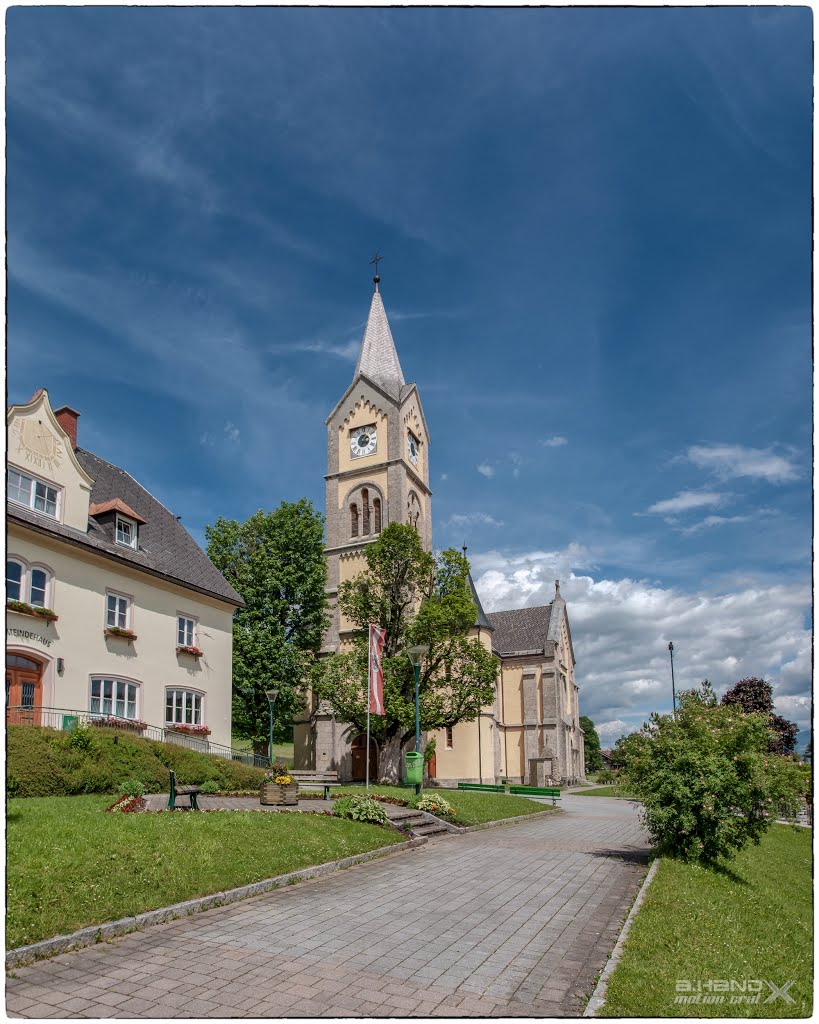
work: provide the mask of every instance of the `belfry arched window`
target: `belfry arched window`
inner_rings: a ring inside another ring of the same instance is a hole
[[[351,537],[358,537],[359,531],[359,513],[357,503],[352,503],[350,506],[350,529]]]
[[[411,492],[408,498],[407,505],[407,522],[417,530],[419,522],[421,509],[419,500],[415,492]]]
[[[381,500],[377,497],[373,501],[374,534],[380,534],[382,527],[382,515]]]
[[[362,534],[367,537],[370,533],[371,508],[369,502],[369,493],[367,488],[363,488],[361,493],[362,499],[362,511],[363,525]]]

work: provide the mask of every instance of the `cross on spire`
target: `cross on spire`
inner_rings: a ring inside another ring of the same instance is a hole
[[[376,251],[374,257],[370,260],[370,264],[375,266],[375,274],[373,280],[377,287],[380,281],[380,277],[378,273],[378,263],[384,258]]]

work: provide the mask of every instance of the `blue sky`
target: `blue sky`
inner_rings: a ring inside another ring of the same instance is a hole
[[[80,411],[79,444],[126,468],[175,512],[201,542],[205,523],[308,496],[323,509],[326,436],[323,421],[351,379],[372,292],[370,254],[382,251],[382,292],[406,378],[418,381],[430,430],[435,546],[468,543],[476,582],[488,609],[547,602],[559,574],[573,629],[583,710],[603,726],[604,744],[669,704],[668,639],[675,641],[678,686],[710,678],[720,689],[748,674],[772,681],[779,710],[805,728],[809,720],[811,576],[811,12],[808,8],[544,9],[539,10],[14,8],[7,13],[8,388],[10,401],[25,401],[38,386]]]

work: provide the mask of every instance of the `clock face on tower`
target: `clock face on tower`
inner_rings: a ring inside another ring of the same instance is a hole
[[[419,449],[419,442],[411,432],[408,432],[407,439],[407,443],[409,458],[413,465],[418,465]]]
[[[377,450],[377,434],[375,425],[370,425],[352,430],[350,436],[350,444],[352,457],[355,458],[369,455]]]

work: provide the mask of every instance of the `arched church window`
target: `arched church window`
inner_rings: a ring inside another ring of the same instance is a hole
[[[421,511],[419,499],[415,493],[411,492],[408,499],[407,506],[407,522],[417,530]]]
[[[357,537],[359,533],[359,513],[357,504],[353,503],[350,506],[351,521],[350,526],[351,537]]]
[[[371,509],[369,503],[369,496],[368,489],[364,488],[362,491],[362,507],[363,527],[362,532],[364,536],[368,536],[370,533],[370,517]]]
[[[381,500],[378,498],[373,499],[374,527],[374,534],[380,534],[382,527],[382,519]]]

